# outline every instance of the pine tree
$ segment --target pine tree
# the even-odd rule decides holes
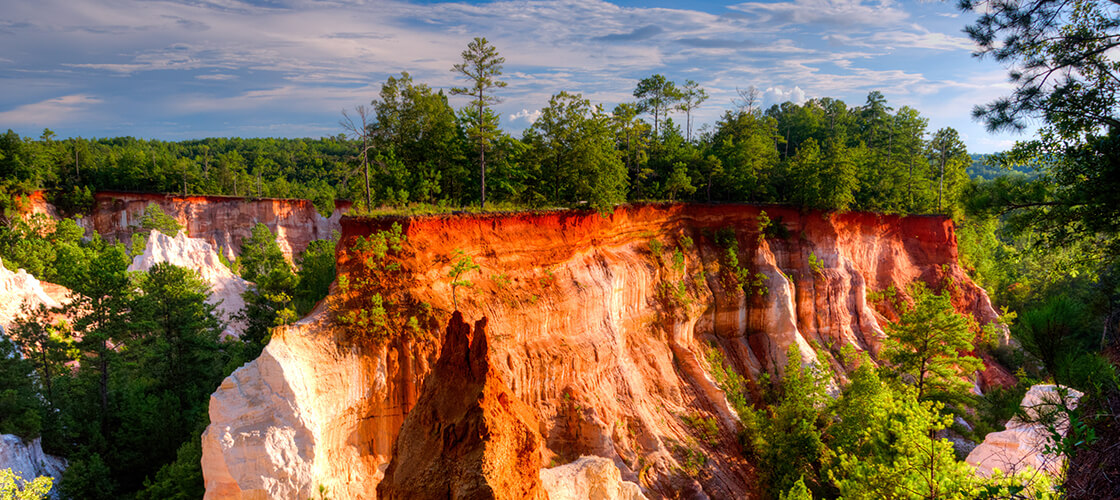
[[[501,101],[489,91],[493,89],[506,87],[507,83],[497,79],[502,73],[502,66],[505,60],[491,44],[484,38],[475,37],[466,50],[461,53],[463,62],[453,66],[452,71],[459,74],[472,84],[468,87],[453,87],[450,91],[452,95],[470,95],[474,100],[472,108],[467,114],[469,123],[468,134],[478,142],[480,181],[480,206],[485,208],[486,196],[486,172],[485,153],[497,130],[496,116],[486,114],[485,109],[490,105]],[[487,119],[489,115],[496,119]]]
[[[969,319],[954,310],[948,291],[939,295],[931,291],[921,282],[916,282],[908,288],[914,302],[912,306],[898,299],[895,306],[899,309],[899,321],[887,324],[884,329],[888,336],[882,355],[897,370],[904,382],[915,386],[919,401],[935,400],[947,403],[957,401],[968,394],[972,383],[964,377],[970,377],[983,366],[979,359],[963,354],[973,350],[972,340],[974,336]]]

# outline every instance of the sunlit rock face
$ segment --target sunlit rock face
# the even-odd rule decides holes
[[[989,433],[981,443],[967,455],[966,462],[974,466],[981,476],[991,476],[996,469],[1011,474],[1031,469],[1057,475],[1062,469],[1064,458],[1052,453],[1046,453],[1047,446],[1055,446],[1052,436],[1054,431],[1063,435],[1068,427],[1068,418],[1062,408],[1074,408],[1082,395],[1079,391],[1063,388],[1064,396],[1057,385],[1033,385],[1024,396],[1021,406],[1029,418],[1024,421],[1017,417],[1008,422],[1004,431]]]
[[[51,498],[57,498],[57,486],[67,466],[67,460],[43,453],[40,439],[25,441],[17,436],[9,434],[0,434],[0,470],[11,469],[14,473],[25,481],[30,481],[41,476],[52,477],[54,486],[51,491]]]
[[[281,249],[290,260],[304,251],[311,241],[331,238],[333,233],[340,229],[339,222],[342,214],[350,208],[349,202],[336,202],[335,211],[327,218],[318,213],[310,201],[293,199],[244,198],[217,196],[187,196],[135,193],[99,192],[94,195],[95,203],[92,213],[82,220],[86,228],[97,232],[107,239],[126,242],[139,225],[145,208],[153,202],[183,226],[188,236],[202,239],[214,246],[216,250],[231,259],[240,251],[242,241],[250,236],[254,225],[264,223],[276,237]]]
[[[868,301],[868,293],[893,288],[902,292],[917,279],[939,288],[949,280],[954,306],[984,324],[997,318],[985,293],[973,284],[959,266],[953,225],[946,217],[905,217],[860,213],[832,214],[774,206],[661,204],[623,207],[608,215],[573,211],[343,220],[337,266],[351,287],[332,291],[332,302],[343,305],[360,294],[402,293],[426,307],[416,330],[400,328],[375,341],[342,331],[325,308],[293,326],[278,329],[261,357],[235,372],[213,395],[203,454],[208,498],[306,498],[322,484],[342,498],[373,498],[406,415],[412,410],[443,344],[441,330],[456,308],[467,318],[487,318],[491,368],[535,414],[544,443],[544,463],[567,463],[584,455],[603,457],[615,464],[622,480],[637,484],[647,497],[736,498],[759,496],[757,473],[738,451],[738,418],[712,376],[706,349],[719,349],[730,368],[752,380],[783,365],[790,346],[803,358],[843,371],[837,357],[842,347],[877,354],[883,339],[881,324],[895,313],[883,302]],[[351,282],[371,255],[355,250],[356,239],[388,228],[397,223],[408,240],[392,258],[403,276],[394,290],[359,289]],[[737,260],[754,282],[749,295],[728,288],[726,246],[717,243],[716,234],[732,234],[739,250]],[[457,305],[453,304],[450,272],[460,250],[481,267],[459,277],[472,283],[456,287]],[[773,223],[769,238],[759,232],[763,209]],[[706,419],[713,429],[702,432],[682,417]]]
[[[40,281],[22,269],[14,272],[0,264],[0,328],[7,329],[11,328],[17,319],[22,316],[25,310],[33,310],[43,306],[50,308],[56,308],[69,301],[69,290],[60,286]]]
[[[159,263],[167,263],[196,271],[210,286],[211,294],[207,301],[216,306],[216,312],[227,325],[224,336],[240,336],[244,329],[243,321],[236,317],[244,306],[243,294],[251,288],[252,284],[235,274],[221,262],[213,246],[203,239],[188,237],[182,230],[174,237],[166,235],[157,230],[151,230],[143,253],[135,256],[128,271],[147,271]]]
[[[602,457],[584,456],[571,463],[541,470],[540,474],[541,480],[550,500],[647,500],[637,484],[622,480],[618,467],[610,460]]]

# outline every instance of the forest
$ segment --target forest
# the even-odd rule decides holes
[[[146,273],[126,273],[131,257],[144,248],[90,238],[70,218],[51,224],[19,217],[30,191],[41,190],[69,217],[88,212],[95,191],[110,190],[310,199],[326,214],[336,198],[352,200],[357,214],[572,208],[609,212],[619,203],[648,201],[781,203],[822,210],[948,215],[956,222],[961,262],[992,297],[1019,348],[995,347],[987,333],[951,311],[945,285],[908,290],[914,302],[893,305],[902,313],[886,329],[891,338],[879,367],[853,354],[850,379],[834,396],[825,393],[827,375],[793,362],[765,387],[764,401],[748,401],[742,376],[720,367],[715,375],[743,421],[742,452],[758,468],[766,495],[775,498],[1108,498],[1120,467],[1113,451],[1120,436],[1117,333],[1120,321],[1120,149],[1120,84],[1108,49],[1120,43],[1116,23],[1103,3],[1038,0],[1016,4],[964,0],[962,8],[986,12],[967,30],[983,55],[1013,66],[1013,93],[975,110],[992,130],[1021,129],[1028,118],[1042,123],[1039,132],[1007,151],[975,161],[951,127],[932,131],[918,109],[893,106],[875,90],[859,104],[824,97],[761,108],[758,92],[748,86],[715,123],[694,127],[692,112],[709,103],[704,88],[655,74],[634,83],[634,100],[607,110],[576,92],[558,91],[519,139],[503,131],[491,106],[501,91],[501,56],[483,37],[474,39],[457,67],[468,85],[445,92],[413,80],[406,71],[388,78],[372,102],[345,112],[337,136],[314,139],[215,138],[175,142],[129,138],[58,138],[48,129],[38,137],[0,136],[0,256],[6,266],[73,289],[72,323],[54,321],[52,311],[35,311],[0,341],[0,432],[42,438],[44,449],[71,461],[57,488],[64,498],[199,498],[202,493],[199,435],[207,422],[207,397],[222,378],[263,349],[272,327],[294,321],[324,295],[334,276],[333,241],[317,242],[289,268],[267,228],[259,227],[230,267],[258,285],[247,296],[249,331],[241,340],[219,340],[220,325],[204,299],[210,291],[189,270],[161,265]],[[974,440],[1003,427],[1032,383],[1052,382],[1084,392],[1080,405],[1061,409],[1071,425],[1050,447],[1067,459],[1065,474],[1052,482],[1015,476],[976,479],[947,440],[933,437],[946,429]],[[978,362],[970,353],[988,353],[1017,375],[1018,386],[977,396],[961,383]],[[175,231],[174,221],[153,210],[143,228]],[[451,95],[469,95],[471,103],[457,111],[449,104]],[[725,366],[715,351],[707,359],[714,368]],[[1066,23],[1043,23],[1037,11]],[[885,292],[872,301],[895,301]]]

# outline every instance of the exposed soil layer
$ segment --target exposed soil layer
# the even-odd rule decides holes
[[[412,217],[343,218],[337,255],[340,285],[320,310],[298,324],[279,329],[260,358],[235,372],[211,398],[211,425],[203,439],[207,498],[308,497],[320,482],[341,498],[372,498],[406,416],[415,407],[442,346],[440,331],[456,308],[469,318],[488,318],[489,371],[534,413],[544,445],[544,463],[556,466],[589,454],[613,460],[624,480],[638,483],[648,497],[738,498],[758,496],[756,473],[740,451],[738,418],[711,372],[712,352],[718,351],[731,369],[747,378],[750,392],[762,373],[778,372],[791,348],[804,361],[831,366],[842,379],[841,348],[877,354],[883,340],[881,324],[895,315],[886,301],[868,300],[890,287],[903,293],[915,279],[952,294],[954,306],[985,324],[998,318],[987,297],[959,267],[953,223],[943,216],[898,216],[863,213],[832,214],[780,206],[655,204],[620,207],[609,215],[579,211]],[[406,241],[383,258],[358,240],[389,230],[397,223]],[[383,327],[343,328],[337,315],[375,313],[374,296],[385,299]],[[479,266],[454,278],[454,265],[466,256]],[[978,383],[1002,383],[1005,374],[987,374]]]

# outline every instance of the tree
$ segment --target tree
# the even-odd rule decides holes
[[[648,160],[649,138],[650,126],[645,122],[637,118],[640,112],[637,106],[632,103],[624,103],[616,106],[612,112],[617,148],[621,154],[633,189],[632,194],[634,198],[641,199],[646,194],[643,190],[644,181],[652,172],[642,168]]]
[[[488,93],[493,89],[506,87],[508,83],[496,79],[502,74],[502,69],[505,59],[499,56],[497,50],[484,38],[475,37],[466,50],[460,54],[464,62],[454,65],[451,71],[459,74],[471,83],[471,87],[453,87],[450,91],[452,95],[470,95],[474,100],[473,108],[469,114],[471,125],[468,129],[468,135],[478,142],[479,154],[480,188],[481,197],[479,205],[485,209],[486,193],[486,174],[485,151],[496,132],[497,126],[496,120],[489,120],[484,110],[490,105],[501,101],[495,96]]]
[[[27,360],[21,359],[16,345],[5,335],[0,334],[0,434],[15,434],[26,439],[32,439],[38,437],[42,428],[39,397],[33,382],[33,372],[35,367]]]
[[[129,335],[131,327],[127,319],[131,297],[131,283],[127,271],[132,259],[126,254],[123,244],[102,247],[94,257],[83,260],[79,258],[60,258],[57,265],[72,276],[68,281],[73,284],[74,298],[65,308],[75,318],[74,325],[75,336],[81,339],[78,344],[83,354],[82,361],[83,367],[92,366],[98,373],[98,388],[100,396],[100,417],[103,430],[108,429],[110,369],[118,355],[113,345],[118,344]]]
[[[53,478],[46,476],[42,476],[25,482],[23,478],[13,472],[11,468],[0,469],[0,499],[7,500],[40,500],[46,498],[52,488]]]
[[[960,0],[960,8],[980,14],[976,21],[965,30],[978,46],[977,56],[992,58],[1010,68],[1009,78],[1014,88],[1009,95],[973,109],[974,116],[983,120],[990,130],[1023,130],[1028,119],[1040,119],[1043,125],[1037,139],[1021,142],[998,160],[1005,165],[1035,165],[1039,170],[1038,189],[1021,192],[1029,196],[999,196],[999,206],[1016,225],[1024,226],[1050,246],[1068,245],[1078,239],[1098,239],[1092,246],[1093,257],[1114,260],[1120,251],[1120,161],[1120,86],[1120,73],[1115,48],[1120,45],[1120,4],[1111,1],[1089,0],[1076,1],[1040,0],[1009,2],[993,0]]]
[[[748,448],[758,457],[759,469],[768,488],[775,497],[789,491],[798,481],[812,488],[820,486],[820,465],[826,451],[822,438],[822,430],[827,423],[824,414],[826,376],[815,364],[803,364],[801,355],[796,346],[791,346],[787,353],[787,359],[776,402],[762,409],[750,411],[744,417],[744,435]]]
[[[302,316],[311,311],[315,304],[327,296],[330,285],[336,278],[336,267],[335,252],[336,240],[316,240],[311,242],[299,258],[298,284],[294,293],[294,299],[297,315]]]
[[[897,321],[886,324],[884,330],[888,337],[882,355],[895,369],[905,382],[914,385],[918,401],[933,400],[950,403],[959,401],[968,395],[972,385],[968,379],[983,366],[978,358],[962,354],[973,350],[972,340],[974,335],[968,318],[956,312],[947,291],[939,295],[931,291],[921,282],[915,282],[908,289],[913,302],[912,306],[901,300],[894,301],[900,317]]]
[[[692,80],[687,80],[680,93],[680,103],[677,108],[686,113],[686,141],[691,142],[691,131],[692,127],[691,112],[710,97],[705,89],[701,88],[698,83]]]
[[[843,498],[860,499],[883,498],[906,499],[975,498],[973,470],[968,464],[956,460],[952,444],[944,439],[935,439],[935,433],[949,425],[953,418],[939,414],[940,403],[918,401],[915,388],[903,386],[895,390],[882,382],[873,364],[866,360],[851,374],[851,380],[831,408],[833,425],[828,430],[827,474]]]
[[[666,116],[681,98],[681,93],[673,82],[668,80],[661,74],[656,74],[640,80],[632,95],[638,99],[638,110],[653,114],[654,122],[653,132],[656,137],[660,132],[660,119]]]
[[[130,356],[139,356],[138,362],[143,371],[156,381],[159,388],[186,395],[193,388],[196,395],[205,393],[210,387],[206,382],[214,378],[214,363],[217,357],[220,324],[214,314],[214,306],[206,301],[210,294],[210,286],[195,271],[162,262],[154,265],[139,281],[139,296],[133,301],[132,322],[137,332],[128,341]],[[182,397],[179,401],[190,401],[190,397]]]
[[[157,230],[169,236],[175,236],[182,229],[182,225],[175,219],[166,214],[158,204],[150,203],[145,208],[142,214],[140,222],[140,229],[146,233],[152,230]]]
[[[262,223],[258,223],[252,230],[251,237],[243,241],[241,250],[240,265],[242,278],[255,283],[254,287],[244,293],[245,307],[240,315],[247,322],[241,338],[263,347],[273,327],[294,321],[296,317],[292,302],[298,281],[279,246],[273,233]]]
[[[534,164],[538,182],[535,188],[540,197],[550,202],[573,205],[585,203],[594,208],[604,211],[625,200],[626,188],[626,170],[615,148],[615,141],[611,126],[611,118],[598,106],[593,107],[582,95],[561,92],[552,97],[540,117],[525,133],[523,140],[529,147],[526,160]]]
[[[749,112],[743,111],[733,112],[727,111],[716,125],[716,129],[710,140],[714,154],[721,162],[721,168],[708,171],[707,188],[709,200],[713,198],[727,200],[761,202],[774,201],[771,187],[779,161],[779,154],[776,146],[782,139],[778,133],[776,120],[757,111]],[[718,194],[711,195],[713,190]]]
[[[53,409],[55,405],[55,397],[53,387],[54,379],[63,371],[65,362],[70,361],[67,351],[72,346],[65,323],[53,324],[50,316],[54,313],[43,304],[31,311],[25,306],[22,317],[18,318],[11,331],[11,338],[19,348],[19,352],[34,366],[38,381],[42,386],[44,398],[49,407]]]
[[[386,199],[403,201],[407,199],[434,202],[442,193],[457,201],[463,198],[463,185],[469,175],[460,153],[461,143],[458,118],[442,92],[436,92],[424,84],[416,83],[406,71],[398,77],[390,76],[380,90],[380,99],[373,102],[375,114],[370,130],[377,153],[372,160],[379,166],[378,183],[384,191]],[[469,129],[468,118],[464,117]]]
[[[360,142],[358,157],[364,173],[366,210],[372,210],[372,199],[369,179],[370,175],[368,154],[372,147],[371,143],[370,118],[370,108],[364,105],[360,105],[354,108],[355,116],[351,116],[347,110],[342,110],[343,118],[340,123],[344,130]],[[233,191],[236,196],[236,183]]]
[[[952,128],[942,128],[937,131],[930,141],[930,155],[936,165],[939,178],[938,187],[937,208],[939,212],[943,209],[943,202],[945,189],[946,171],[949,172],[949,198],[953,202],[949,204],[954,206],[958,194],[968,179],[965,170],[971,163],[966,147],[960,139],[956,130]]]
[[[447,277],[451,278],[450,286],[452,291],[453,307],[458,311],[456,289],[461,286],[470,288],[474,286],[473,282],[465,279],[459,279],[463,274],[479,270],[480,266],[474,263],[473,258],[460,249],[456,249],[452,256],[452,265]]]

